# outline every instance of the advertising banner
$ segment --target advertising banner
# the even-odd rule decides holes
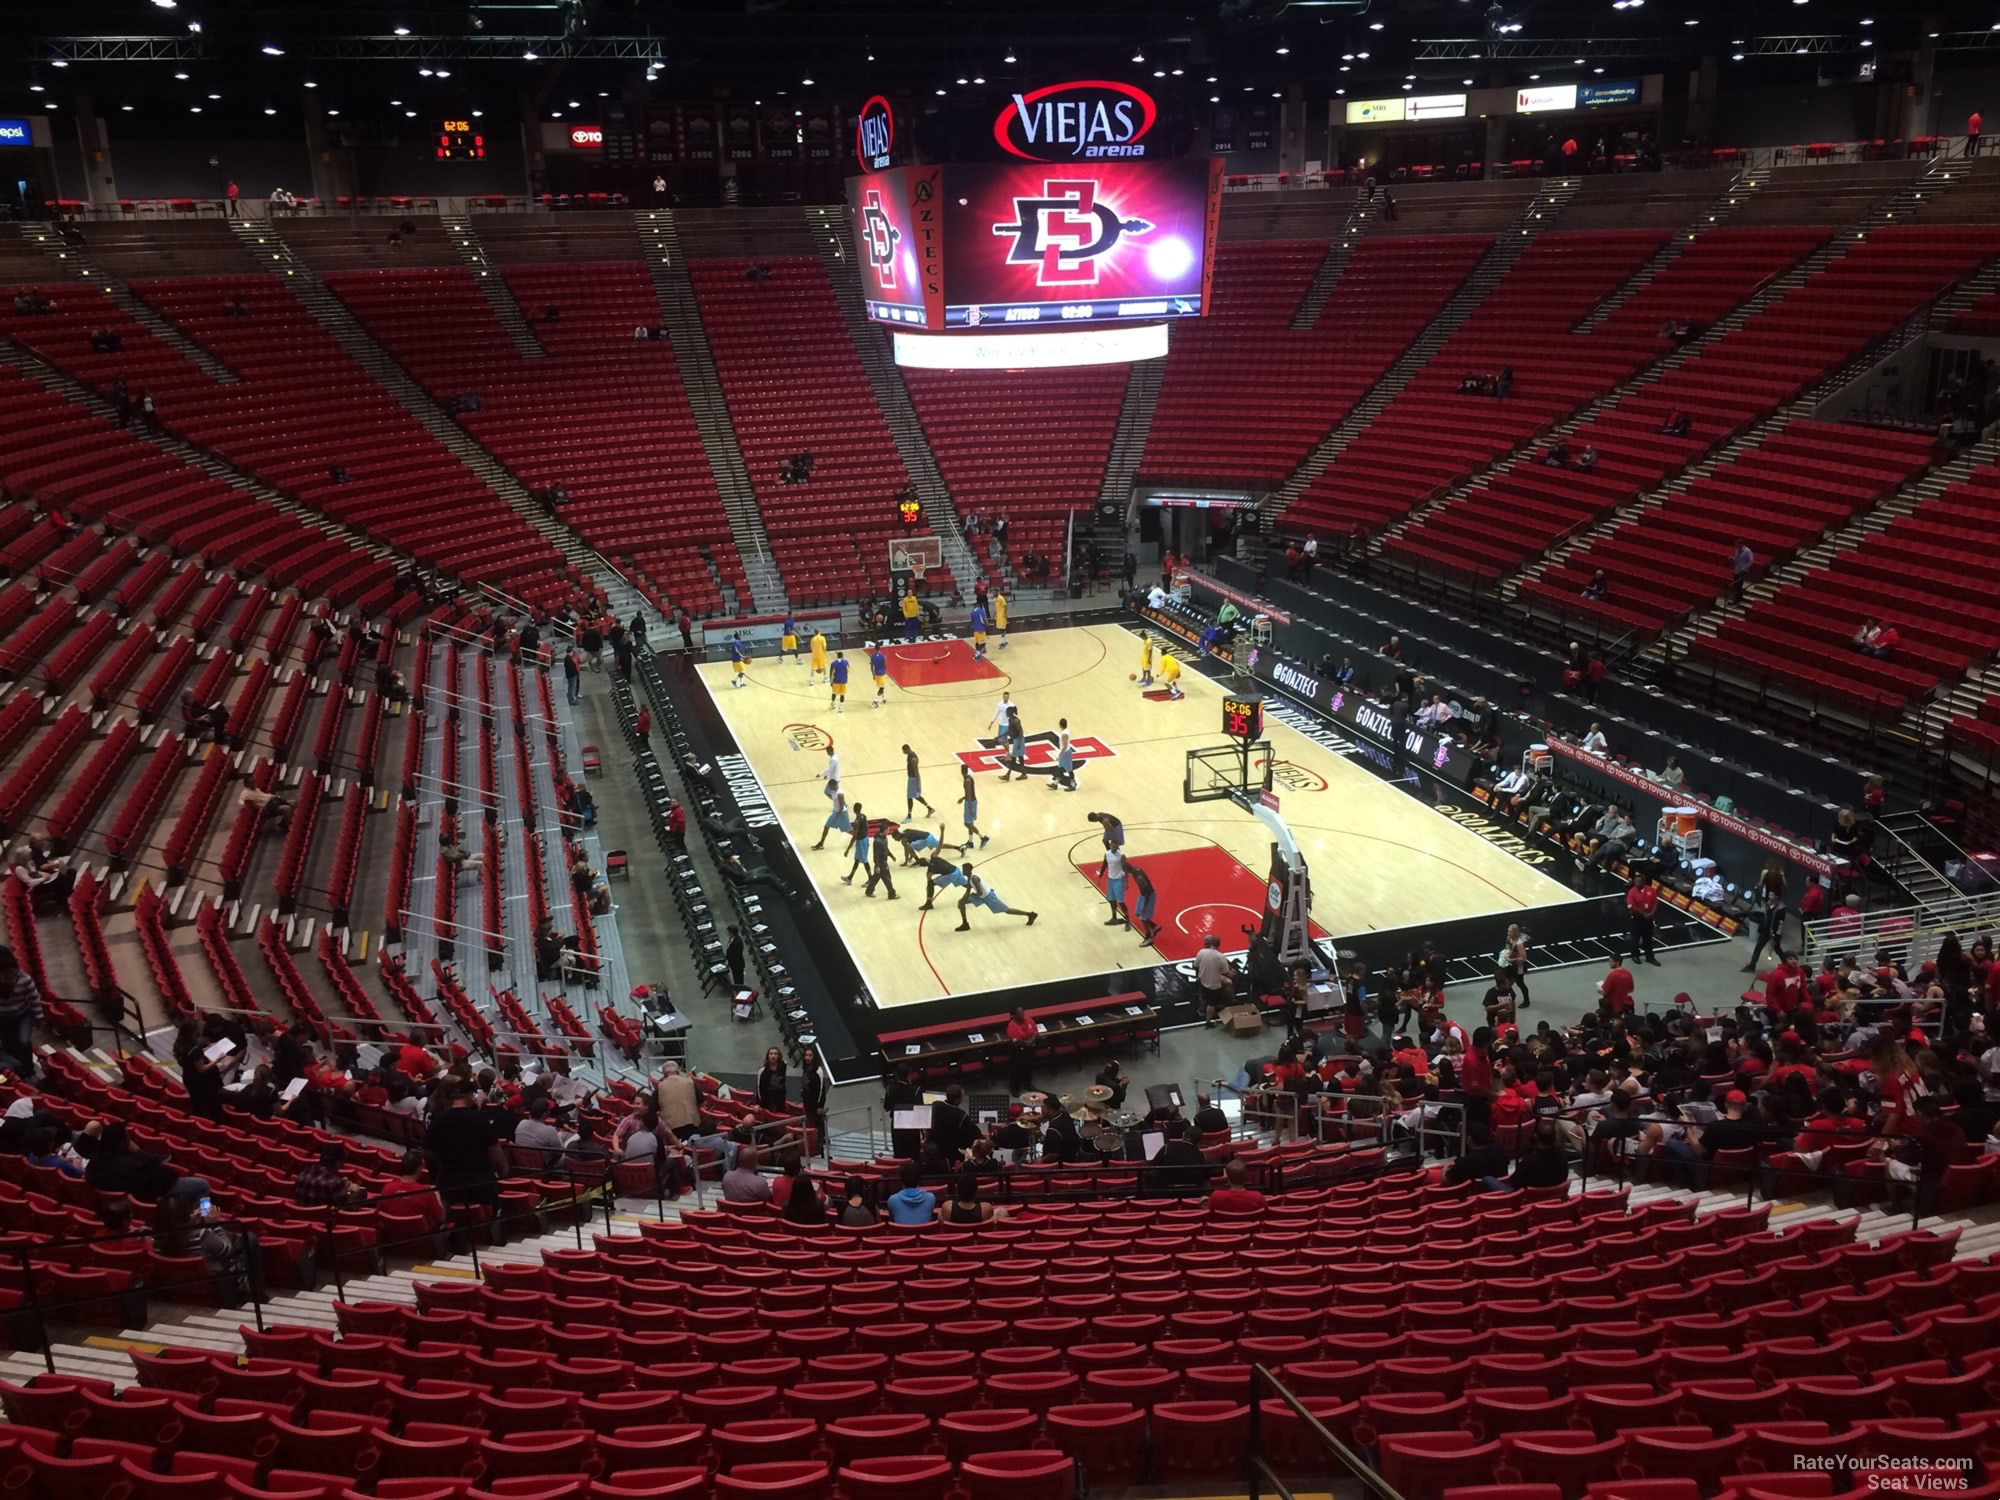
[[[918,237],[913,221],[908,178],[919,169],[895,169],[848,179],[846,186],[867,312],[872,320],[906,326],[929,327],[920,270]]]
[[[1577,85],[1567,85],[1524,88],[1517,91],[1517,112],[1528,113],[1574,110],[1577,104]]]
[[[1253,662],[1253,675],[1295,700],[1317,711],[1338,725],[1401,754],[1412,764],[1418,765],[1458,787],[1468,787],[1478,767],[1474,758],[1448,735],[1416,726],[1399,717],[1393,706],[1319,676],[1308,667],[1261,650]]]
[[[1579,85],[1577,100],[1578,105],[1585,108],[1637,104],[1641,97],[1641,80],[1632,79]]]

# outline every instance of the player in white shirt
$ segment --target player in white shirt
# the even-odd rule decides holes
[[[834,747],[829,745],[826,753],[827,757],[825,766],[821,774],[822,778],[826,783],[825,795],[831,798],[838,792],[841,778],[840,759]]]

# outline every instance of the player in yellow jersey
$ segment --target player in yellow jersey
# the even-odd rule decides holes
[[[783,623],[781,638],[780,657],[790,655],[796,665],[799,659],[798,637],[796,622],[793,616],[788,613]]]
[[[991,608],[993,629],[998,636],[998,649],[1003,650],[1008,646],[1007,631],[1007,601],[1002,589],[996,588],[991,595]]]
[[[823,631],[816,627],[810,641],[810,660],[809,683],[818,681],[825,677],[828,671],[827,642]]]
[[[921,612],[921,605],[913,587],[905,592],[902,600],[901,609],[904,626],[904,637],[906,642],[912,642],[916,640],[918,632],[918,623]]]
[[[1154,654],[1154,646],[1150,633],[1142,633],[1140,669],[1137,681],[1142,689],[1151,686],[1153,680],[1152,673]]]
[[[1181,665],[1171,649],[1162,647],[1160,663],[1161,678],[1171,699],[1178,699],[1184,696],[1177,684],[1182,670]]]

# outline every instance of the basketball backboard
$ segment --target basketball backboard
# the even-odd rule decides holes
[[[1268,790],[1272,784],[1271,769],[1272,752],[1268,740],[1246,745],[1233,744],[1193,748],[1187,751],[1183,790],[1185,803],[1227,799],[1248,794],[1260,788]]]
[[[889,569],[892,580],[900,581],[902,577],[913,575],[920,579],[943,567],[941,539],[932,534],[892,536],[887,544]]]

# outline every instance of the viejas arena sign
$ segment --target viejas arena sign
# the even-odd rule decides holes
[[[1149,94],[1136,86],[1107,80],[1086,80],[1049,85],[1025,94],[1013,94],[994,120],[993,135],[997,144],[1010,155],[1029,161],[1051,163],[1147,157],[1147,136],[1158,119],[1158,106]]]
[[[892,157],[895,133],[893,112],[885,97],[878,95],[869,98],[863,106],[857,120],[855,149],[857,158],[863,171],[880,171],[889,167]]]

